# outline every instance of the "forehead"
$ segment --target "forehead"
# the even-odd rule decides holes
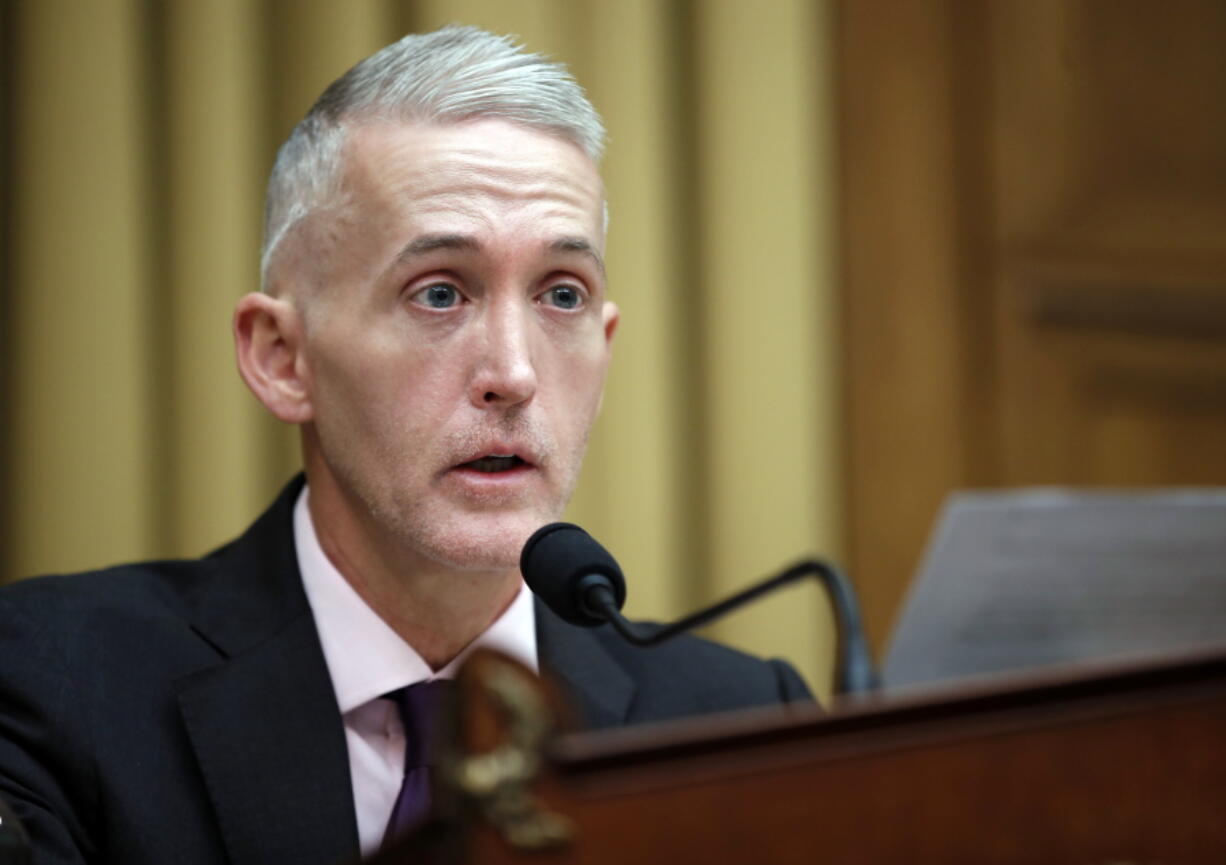
[[[346,139],[344,183],[347,203],[365,218],[392,217],[402,228],[424,231],[452,230],[474,233],[499,230],[510,225],[547,233],[555,227],[571,235],[579,228],[600,246],[604,189],[594,162],[576,145],[557,136],[494,118],[450,124],[370,123],[352,129]]]

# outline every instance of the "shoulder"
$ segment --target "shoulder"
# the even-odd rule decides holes
[[[0,588],[0,639],[11,619],[28,625],[27,630],[70,623],[72,632],[85,638],[93,628],[119,632],[136,625],[147,627],[180,627],[203,606],[220,607],[250,615],[250,606],[282,604],[289,589],[299,585],[292,526],[292,509],[305,481],[301,475],[294,478],[265,512],[240,536],[199,559],[171,559],[134,562],[81,573],[33,577]]]
[[[633,708],[640,720],[656,720],[812,700],[812,696],[799,674],[785,661],[777,659],[766,660],[709,640],[685,634],[653,647],[642,648],[627,644],[610,629],[600,628],[597,635],[607,651],[615,657],[635,682],[636,692]]]
[[[31,577],[0,588],[0,605],[33,616],[131,615],[159,611],[171,614],[184,611],[191,589],[208,569],[208,559],[196,560],[173,560],[130,563],[88,572]]]
[[[535,604],[538,653],[542,671],[558,684],[587,727],[592,728],[670,720],[691,716],[812,700],[810,692],[793,668],[781,660],[764,660],[729,647],[691,635],[681,635],[656,646],[644,647],[629,644],[608,625],[591,628],[576,626],[563,620],[539,601]]]
[[[183,632],[189,613],[192,590],[209,570],[207,561],[161,561],[126,564],[92,572],[34,577],[0,588],[0,655],[7,655],[28,670],[37,662],[43,670],[79,665],[94,665],[106,655],[127,649],[133,656],[149,652],[153,641],[169,632]]]

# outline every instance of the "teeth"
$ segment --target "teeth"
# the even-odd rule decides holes
[[[522,462],[517,456],[490,455],[471,461],[466,465],[478,471],[490,473],[505,471],[513,468]]]

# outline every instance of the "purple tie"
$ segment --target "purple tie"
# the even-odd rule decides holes
[[[407,833],[421,824],[429,812],[431,795],[430,769],[436,757],[437,738],[439,713],[454,684],[448,680],[434,680],[415,684],[385,695],[397,704],[401,714],[406,740],[404,781],[393,808],[384,837],[384,844]]]

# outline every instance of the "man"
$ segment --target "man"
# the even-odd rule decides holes
[[[402,40],[362,62],[330,87],[281,149],[269,185],[262,293],[242,297],[233,316],[239,371],[253,393],[277,418],[301,427],[305,471],[243,537],[201,561],[135,564],[87,575],[29,581],[0,594],[0,790],[29,828],[39,863],[334,863],[379,847],[405,774],[406,727],[390,695],[419,682],[449,678],[474,645],[496,645],[556,679],[591,727],[634,723],[806,697],[792,669],[689,638],[649,652],[624,646],[613,633],[573,628],[532,601],[517,570],[521,545],[538,526],[558,518],[576,482],[588,432],[597,414],[619,312],[606,297],[603,190],[596,166],[604,140],[599,118],[565,70],[480,30],[450,28]]]

